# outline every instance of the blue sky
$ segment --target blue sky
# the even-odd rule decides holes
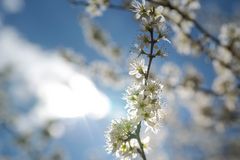
[[[16,11],[10,12],[0,3],[0,15],[2,18],[2,27],[10,27],[26,41],[30,44],[40,46],[41,50],[45,50],[49,51],[56,50],[62,48],[70,48],[77,52],[82,54],[86,57],[87,61],[90,61],[102,58],[95,50],[89,47],[84,38],[79,22],[79,15],[84,12],[84,8],[70,5],[66,0],[26,0],[22,8]],[[111,158],[104,150],[104,132],[109,124],[112,116],[108,116],[102,119],[83,118],[65,121],[66,130],[63,136],[55,141],[54,145],[58,146],[58,144],[65,149],[69,159],[86,159],[89,155],[94,154],[105,159],[106,157]],[[137,35],[140,31],[138,25],[134,19],[132,14],[128,12],[113,10],[108,10],[103,17],[97,18],[95,20],[99,25],[111,34],[113,40],[117,42],[117,44],[123,48],[125,54],[127,55],[132,45],[135,41]],[[169,52],[168,57],[160,62],[155,62],[160,65],[164,62],[169,61],[173,61],[182,66],[190,62],[194,64],[200,71],[205,73],[206,85],[209,85],[213,78],[214,74],[210,64],[205,62],[205,58],[191,58],[178,55],[173,47],[169,46],[166,50]],[[122,99],[122,91],[115,91],[101,86],[97,86],[98,90],[99,90],[108,96],[111,101],[111,111],[116,111],[110,114],[120,114],[124,107],[124,103]],[[222,4],[219,6],[226,6],[224,13],[225,14],[234,9],[234,3],[238,1],[230,3],[226,0],[217,1]],[[207,6],[208,1],[204,0],[204,5]],[[7,152],[6,149],[1,152]]]

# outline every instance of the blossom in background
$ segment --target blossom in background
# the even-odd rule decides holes
[[[110,63],[103,61],[94,61],[92,62],[91,62],[88,68],[88,70],[90,74],[90,76],[94,78],[100,82],[105,86],[113,88],[118,90],[123,89],[128,81],[128,77],[124,75],[121,73],[119,68]]]
[[[163,64],[161,68],[160,74],[166,85],[167,84],[171,86],[177,86],[175,85],[179,84],[181,77],[182,74],[180,69],[175,63],[169,62],[167,62]]]
[[[196,89],[200,87],[203,81],[203,77],[201,73],[192,65],[189,65],[189,64],[184,68],[186,68],[185,70],[185,74],[182,84],[187,88],[192,88]]]
[[[84,32],[83,33],[86,40],[89,46],[96,50],[97,54],[98,53],[109,60],[109,61],[120,62],[122,59],[122,52],[120,48],[112,39],[106,31],[91,21],[91,19],[87,17],[82,16],[80,19],[81,26]]]
[[[184,11],[184,13],[193,18],[196,16],[195,11],[199,9],[200,9],[201,5],[200,6],[199,0],[171,0],[171,2],[173,6],[177,6],[181,11]]]
[[[240,48],[240,32],[239,25],[238,25],[234,23],[229,23],[231,24],[226,24],[221,27],[220,32],[219,38],[221,42],[224,46],[226,46],[230,47],[230,51],[231,49],[234,55],[235,54],[237,57],[238,58],[234,60],[238,60],[237,63],[238,64],[239,64],[240,54],[239,52]],[[232,54],[230,52],[224,51],[228,54]]]
[[[213,54],[216,54],[216,56],[218,59],[226,64],[231,64],[233,61],[233,56],[231,54],[226,48],[222,47],[218,47],[214,49]]]
[[[179,30],[174,29],[176,28],[180,29],[179,28],[186,33],[191,33],[191,30],[193,26],[193,23],[190,21],[185,19],[179,12],[174,9],[171,9],[166,7],[165,9],[164,7],[163,13],[162,11],[163,16],[167,16],[169,20],[168,22],[170,22],[173,29],[175,33],[179,32]],[[176,8],[187,16],[193,18],[197,17],[196,16],[196,11],[201,8],[199,1],[200,0],[172,0],[168,2],[175,8]]]
[[[238,40],[239,42],[240,40],[240,31],[239,27],[235,24],[233,23],[229,23],[231,24],[226,24],[221,27],[220,33],[219,37],[221,41],[224,45],[228,45],[234,41]]]
[[[234,93],[234,90],[237,89],[237,82],[236,78],[233,73],[229,70],[220,65],[219,63],[215,61],[214,64],[214,68],[217,74],[216,78],[214,80],[212,85],[212,89],[217,93],[221,94]]]
[[[94,17],[101,16],[103,12],[107,9],[109,2],[109,0],[88,0],[88,7],[87,5],[86,10],[90,15],[90,16]]]
[[[180,28],[175,28],[175,33],[174,37],[173,42],[177,50],[180,54],[189,55],[198,55],[200,50],[199,45],[193,42],[185,33],[180,30],[178,29]]]

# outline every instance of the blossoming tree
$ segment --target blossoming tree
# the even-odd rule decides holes
[[[139,157],[145,160],[149,157],[156,159],[186,159],[236,159],[240,155],[236,151],[240,149],[239,139],[240,137],[232,134],[239,131],[239,90],[240,56],[239,52],[240,44],[240,33],[239,26],[234,23],[226,24],[222,25],[218,34],[213,34],[200,23],[196,17],[196,11],[202,8],[198,0],[139,0],[123,1],[118,3],[108,0],[89,0],[85,1],[75,0],[69,0],[72,4],[86,6],[86,11],[92,18],[103,15],[105,10],[110,9],[114,9],[133,12],[142,29],[142,33],[138,37],[138,43],[134,45],[132,51],[135,56],[131,59],[129,67],[129,75],[133,78],[127,81],[128,86],[124,97],[126,103],[127,117],[112,121],[111,125],[106,133],[107,149],[108,153],[113,153],[120,159],[132,159]],[[211,84],[207,86],[203,82],[205,75],[199,72],[194,66],[190,65],[185,68],[181,68],[175,63],[169,62],[162,65],[159,75],[153,72],[151,67],[154,59],[159,57],[163,58],[167,55],[162,44],[165,40],[181,54],[187,56],[202,56],[211,63],[216,75]],[[102,48],[104,55],[112,60],[120,58],[120,51],[115,44],[113,45],[107,43],[109,39],[104,32],[94,24],[85,18],[85,22],[95,27],[83,27],[84,30],[88,29],[87,39],[91,39],[91,44],[97,49]],[[94,72],[104,76],[103,81],[112,86],[126,83],[125,76],[115,69],[108,69],[112,67],[106,67],[105,72]],[[162,144],[167,143],[169,147],[173,150],[173,154],[169,156],[162,152],[155,146],[150,150],[157,149],[158,154],[146,155],[154,141]],[[179,117],[179,113],[184,109],[191,117],[187,122]],[[156,134],[155,138],[149,140],[152,131]],[[167,34],[170,27],[174,34],[170,36]],[[164,127],[160,127],[164,123]]]

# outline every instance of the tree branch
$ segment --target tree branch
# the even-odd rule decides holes
[[[240,56],[236,53],[233,51],[232,46],[227,46],[222,44],[219,39],[207,31],[197,20],[193,18],[188,15],[172,4],[170,3],[172,2],[166,1],[160,1],[156,2],[155,0],[146,0],[149,2],[153,4],[160,5],[161,5],[170,9],[173,10],[177,11],[184,19],[189,21],[193,23],[196,28],[205,36],[210,39],[219,46],[220,46],[226,49],[234,56],[235,55],[239,60],[240,58]]]

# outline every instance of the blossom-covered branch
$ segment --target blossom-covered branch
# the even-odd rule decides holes
[[[144,45],[136,45],[136,51],[140,51],[136,55],[140,55],[142,54],[148,58],[148,64],[146,67],[144,58],[135,58],[130,64],[130,69],[129,74],[133,77],[133,81],[132,85],[128,87],[124,99],[126,100],[127,104],[128,115],[126,119],[121,119],[117,121],[113,121],[111,126],[106,134],[107,142],[107,150],[111,153],[116,153],[116,156],[122,159],[126,159],[137,158],[137,152],[143,160],[147,159],[145,154],[147,147],[145,140],[142,141],[140,136],[141,132],[142,124],[143,122],[145,125],[147,130],[149,129],[156,133],[159,129],[159,127],[164,119],[165,115],[160,98],[160,93],[163,87],[163,86],[158,80],[150,78],[149,77],[152,61],[156,57],[161,55],[160,49],[158,49],[157,42],[162,40],[166,40],[165,34],[162,34],[162,28],[164,24],[165,20],[161,13],[163,11],[161,6],[157,7],[150,5],[146,5],[144,0],[141,3],[136,0],[132,2],[133,9],[131,10],[136,13],[136,17],[140,22],[143,28],[143,31],[150,34],[144,34],[142,38],[146,40],[139,42]]]
[[[120,120],[115,121],[114,125],[118,126],[127,121],[131,129],[126,137],[111,137],[110,135],[116,132],[121,132],[112,125],[107,133],[108,141],[107,145],[110,152],[115,154],[122,159],[134,159],[137,155],[146,160],[145,151],[151,142],[147,144],[140,139],[144,136],[140,132],[143,127],[157,133],[159,126],[164,118],[170,131],[168,134],[167,143],[171,144],[174,148],[174,155],[171,155],[172,159],[195,159],[184,152],[177,151],[183,146],[187,146],[191,148],[193,143],[202,153],[201,158],[208,159],[210,155],[214,159],[221,159],[222,149],[227,147],[234,155],[226,155],[226,157],[238,157],[234,150],[239,148],[238,144],[232,143],[231,138],[227,138],[221,139],[224,135],[239,127],[238,123],[240,119],[239,98],[240,90],[239,86],[240,64],[239,54],[240,42],[240,32],[239,27],[236,23],[223,24],[218,34],[211,32],[204,28],[202,23],[196,18],[196,11],[201,8],[199,0],[151,0],[141,1],[132,0],[130,5],[118,4],[122,11],[131,9],[135,14],[135,18],[140,22],[143,32],[138,35],[138,42],[134,47],[133,53],[139,55],[130,64],[130,74],[134,79],[133,83],[128,87],[124,98],[127,102],[128,116]],[[167,56],[158,41],[169,41],[163,29],[164,16],[167,20],[169,25],[174,32],[170,38],[177,52],[184,55],[180,57],[192,56],[197,57],[202,60],[212,71],[207,71],[202,68],[196,68],[192,65],[183,66],[168,62],[160,65],[161,69],[159,75],[154,74],[153,58]],[[162,88],[162,84],[164,84],[164,95],[171,111],[171,116],[166,116],[162,109],[162,104],[159,98]],[[189,117],[182,122],[179,116],[183,112],[178,108],[184,108],[184,118]],[[112,1],[108,1],[108,7],[111,8]],[[113,143],[121,139],[117,146]],[[212,145],[207,144],[206,139],[208,139]],[[195,139],[195,135],[198,135],[199,139]],[[213,76],[209,82],[209,76]]]

